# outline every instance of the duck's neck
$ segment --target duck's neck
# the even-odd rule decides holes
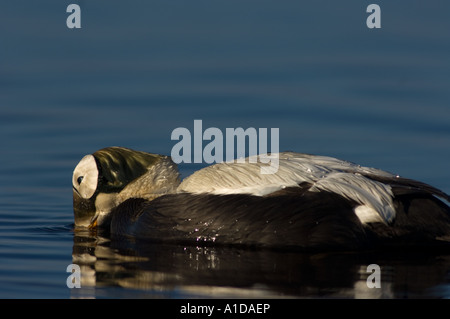
[[[175,192],[180,183],[180,176],[177,165],[172,161],[170,157],[161,155],[160,159],[142,176],[129,184],[119,194],[120,200],[119,198],[120,203],[129,198],[143,198],[151,200],[163,195],[173,193]]]

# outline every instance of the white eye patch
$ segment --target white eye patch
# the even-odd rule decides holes
[[[98,174],[99,174],[97,166],[95,159],[93,155],[85,155],[81,160],[75,168],[73,173],[72,182],[73,186],[83,198],[87,199],[92,197],[95,192],[97,188],[98,180]]]

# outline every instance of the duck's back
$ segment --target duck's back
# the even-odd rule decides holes
[[[113,234],[160,240],[251,245],[320,249],[335,248],[354,249],[376,244],[392,244],[399,242],[410,244],[446,241],[450,235],[450,208],[435,196],[448,200],[448,195],[426,184],[404,178],[376,169],[364,167],[333,158],[293,153],[281,153],[278,172],[271,175],[259,174],[260,164],[244,163],[221,163],[202,169],[183,181],[175,194],[168,194],[151,201],[140,199],[128,199],[113,211],[111,230]]]

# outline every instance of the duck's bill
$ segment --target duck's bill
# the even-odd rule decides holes
[[[94,218],[96,213],[95,200],[91,198],[87,199],[81,197],[76,190],[73,190],[73,205],[74,215],[75,227],[80,227],[85,228],[83,227],[93,228],[97,226],[97,218]]]

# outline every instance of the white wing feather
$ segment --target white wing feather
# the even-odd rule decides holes
[[[247,158],[246,163],[226,162],[213,165],[200,170],[188,177],[179,185],[177,192],[221,194],[233,194],[242,193],[263,196],[287,187],[295,187],[304,181],[313,184],[309,191],[330,191],[361,204],[355,211],[362,222],[380,221],[391,222],[395,216],[395,209],[392,201],[393,195],[390,186],[370,179],[362,175],[367,174],[388,177],[396,177],[392,174],[378,169],[362,167],[353,163],[330,157],[287,152],[279,153],[279,167],[277,172],[273,174],[261,174],[261,166],[268,165],[257,161],[251,161]]]

